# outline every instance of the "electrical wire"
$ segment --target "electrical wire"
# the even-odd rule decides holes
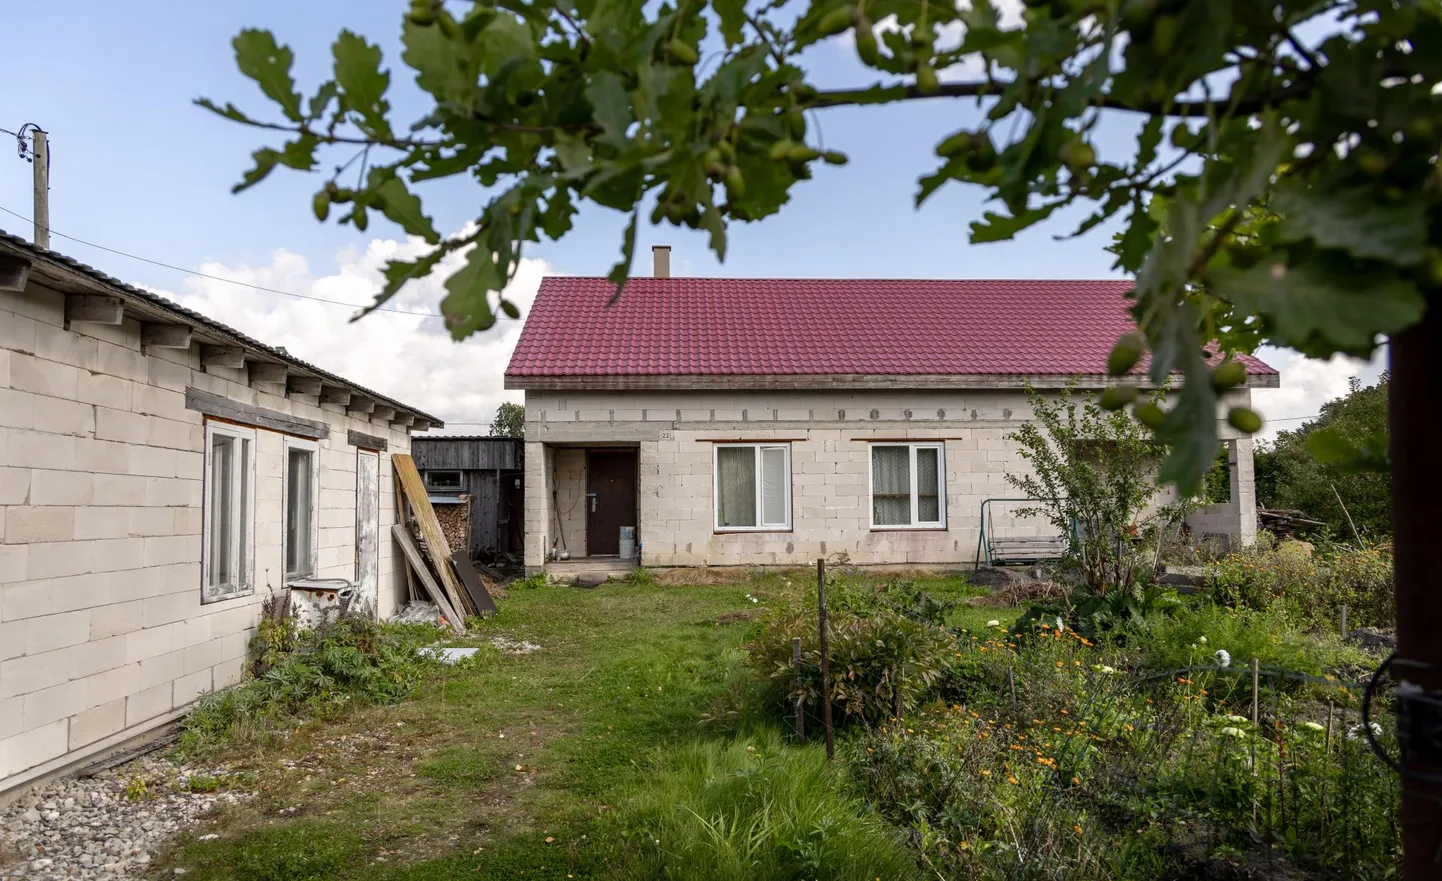
[[[71,236],[51,228],[47,231],[54,236],[66,239],[88,247],[189,275],[235,285],[257,291],[355,309],[365,308],[357,304],[267,287],[187,269],[180,266],[132,254]],[[409,310],[382,306],[371,311],[386,312],[421,317],[445,317],[438,312]],[[33,223],[32,219],[0,205],[0,210],[25,222]]]

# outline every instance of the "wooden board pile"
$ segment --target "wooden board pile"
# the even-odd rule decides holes
[[[426,595],[440,610],[443,623],[459,632],[465,631],[465,616],[493,614],[497,609],[486,585],[465,555],[463,543],[461,552],[454,554],[411,456],[397,453],[392,458],[397,486],[396,497],[398,520],[392,531],[401,548],[407,563],[406,573],[412,596],[417,596],[412,578],[420,581]]]

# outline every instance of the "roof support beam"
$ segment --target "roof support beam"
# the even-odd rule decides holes
[[[352,398],[352,393],[348,390],[340,387],[328,385],[323,385],[320,393],[320,402],[333,404],[348,405]]]
[[[201,349],[201,365],[206,368],[221,368],[240,369],[245,367],[245,353],[243,348],[236,347],[202,344]]]
[[[428,431],[432,425],[428,420],[421,418],[416,418],[411,425],[412,432],[421,432]]]
[[[283,383],[287,382],[288,369],[286,365],[282,363],[252,361],[247,364],[249,382]]]
[[[404,426],[413,426],[415,419],[414,414],[404,413],[398,413],[391,418],[390,422],[395,425]]]
[[[369,414],[375,409],[376,405],[375,401],[368,397],[361,395],[352,395],[351,399],[348,405],[348,411],[363,414]]]
[[[323,384],[321,378],[296,375],[290,375],[287,380],[287,389],[291,394],[320,395],[323,389]]]
[[[371,419],[375,421],[388,422],[394,417],[396,412],[393,407],[380,405],[376,405],[371,413]]]
[[[70,322],[90,323],[108,325],[120,325],[123,320],[124,309],[122,300],[117,297],[81,294],[66,294],[65,311],[65,321]]]
[[[148,347],[188,349],[192,341],[192,330],[189,325],[147,322],[142,324],[141,331],[142,346]]]
[[[31,265],[29,261],[17,256],[0,256],[0,291],[15,292],[23,291],[27,283]]]

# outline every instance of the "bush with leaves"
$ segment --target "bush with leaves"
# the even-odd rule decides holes
[[[1395,625],[1394,583],[1391,550],[1388,545],[1360,548],[1348,545],[1322,545],[1311,554],[1296,544],[1278,543],[1263,536],[1257,543],[1227,556],[1216,565],[1213,576],[1214,594],[1218,602],[1246,609],[1282,612],[1304,627],[1324,631],[1335,631],[1339,626],[1342,605],[1347,607],[1350,626],[1390,627]]]
[[[234,737],[265,737],[274,721],[304,713],[324,714],[357,703],[389,704],[405,699],[438,662],[419,654],[419,647],[435,640],[436,630],[426,625],[381,624],[360,615],[345,615],[313,630],[296,630],[292,625],[272,621],[271,635],[286,634],[283,651],[267,640],[253,640],[252,649],[265,652],[256,659],[266,661],[256,677],[236,686],[204,696],[185,718],[182,747],[190,751],[202,751]]]
[[[865,616],[844,612],[829,615],[831,697],[839,725],[855,723],[874,724],[904,712],[939,685],[954,660],[954,639],[946,629],[889,609],[878,609]],[[752,669],[767,687],[770,702],[785,714],[793,713],[799,697],[807,711],[819,715],[822,695],[818,622],[813,610],[781,610],[772,613],[764,622],[757,638],[748,647]],[[792,663],[792,637],[801,638],[802,669],[799,681]]]
[[[1033,502],[1017,511],[1019,516],[1041,516],[1060,534],[1070,537],[1068,556],[1077,567],[1084,584],[1096,597],[1113,590],[1131,591],[1140,568],[1147,581],[1146,562],[1136,541],[1149,529],[1157,532],[1179,521],[1183,511],[1181,505],[1165,505],[1148,514],[1147,509],[1161,491],[1154,475],[1163,453],[1149,433],[1122,411],[1104,411],[1090,396],[1078,394],[1073,383],[1052,398],[1027,388],[1033,418],[1008,436],[1017,444],[1020,457],[1030,466],[1030,473],[1006,474],[1006,481]]]

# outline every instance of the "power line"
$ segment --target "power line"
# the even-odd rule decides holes
[[[113,254],[189,275],[239,286],[258,291],[356,309],[364,308],[356,304],[262,286],[192,270],[176,265],[132,254],[84,240],[50,229],[50,234],[93,248]],[[382,306],[371,310],[421,317],[445,317],[437,312],[408,310]],[[33,220],[0,205],[0,210],[28,223],[33,223]]]

